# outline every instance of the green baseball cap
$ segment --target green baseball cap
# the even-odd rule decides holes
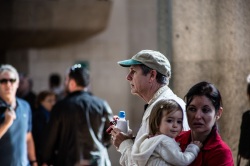
[[[133,65],[136,65],[143,64],[147,66],[152,69],[154,69],[160,73],[166,76],[171,76],[171,66],[168,59],[161,53],[157,51],[151,50],[142,50],[139,52],[130,59],[121,61],[120,61],[117,63],[123,67],[129,67]]]

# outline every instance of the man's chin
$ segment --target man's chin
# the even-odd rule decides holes
[[[7,97],[15,97],[15,95],[11,92],[6,92],[4,95]]]
[[[13,99],[17,96],[12,94],[12,93],[6,93],[3,95],[1,95],[1,98],[9,100],[9,99]]]
[[[131,94],[136,95],[138,95],[138,93],[137,93],[131,89]]]

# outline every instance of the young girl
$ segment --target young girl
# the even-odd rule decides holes
[[[132,150],[132,156],[137,166],[154,165],[160,166],[167,165],[188,165],[196,158],[199,151],[202,145],[199,141],[195,141],[188,145],[185,151],[186,152],[182,152],[178,144],[175,140],[175,137],[179,135],[182,130],[183,112],[180,106],[173,100],[169,100],[165,99],[157,102],[153,109],[149,118],[149,134],[146,134],[141,137],[135,142],[135,146]]]

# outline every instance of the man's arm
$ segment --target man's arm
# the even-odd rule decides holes
[[[121,143],[119,149],[117,150],[121,152],[121,156],[119,161],[122,166],[131,166],[135,165],[134,161],[132,159],[132,154],[131,156],[132,150],[132,148],[134,143],[132,139],[127,139],[125,140]]]
[[[134,165],[131,154],[132,150],[133,143],[134,143],[132,138],[132,134],[129,134],[128,135],[122,132],[117,128],[113,128],[113,130],[111,132],[112,136],[113,144],[121,154],[121,156],[120,161],[119,161],[122,166],[130,166]],[[132,131],[130,132],[132,133]]]
[[[32,134],[30,133],[32,132],[28,132],[26,137],[27,139],[28,156],[31,166],[38,166],[38,164],[36,160],[35,149],[33,138]]]
[[[13,123],[13,122],[16,117],[16,115],[14,111],[12,110],[10,110],[6,109],[4,114],[5,116],[4,121],[0,126],[0,140],[5,133],[6,133],[9,128]]]

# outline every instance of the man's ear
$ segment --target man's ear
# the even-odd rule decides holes
[[[156,78],[157,72],[156,70],[151,70],[149,74],[150,74],[150,79],[152,79],[152,80]]]
[[[70,79],[69,82],[69,87],[71,91],[75,89],[76,85],[76,83],[74,79]]]

